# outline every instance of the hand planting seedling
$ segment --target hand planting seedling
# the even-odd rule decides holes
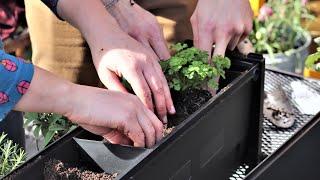
[[[204,87],[208,87],[211,89],[217,89],[218,87],[217,78],[220,77],[225,78],[225,73],[224,69],[230,68],[231,62],[229,58],[220,56],[215,56],[212,61],[213,65],[209,63],[208,53],[200,50],[194,47],[188,48],[188,45],[179,43],[171,47],[175,51],[175,55],[170,58],[169,60],[160,62],[165,75],[168,81],[170,88],[176,91],[184,91],[189,88],[194,89],[203,89]]]

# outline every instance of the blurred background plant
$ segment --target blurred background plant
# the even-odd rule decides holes
[[[268,54],[272,56],[276,53],[283,53],[290,54],[290,50],[291,51],[298,48],[304,44],[306,40],[304,36],[305,30],[302,26],[301,21],[304,19],[312,19],[314,18],[309,12],[306,6],[307,0],[270,0],[262,6],[259,13],[258,17],[254,19],[253,31],[249,38],[253,45],[257,53]]]
[[[25,162],[26,158],[26,152],[11,140],[7,139],[7,135],[3,133],[0,136],[0,178],[1,178],[16,168],[20,165]]]
[[[51,113],[26,113],[24,119],[25,117],[25,126],[28,126],[30,123],[34,128],[34,129],[33,133],[37,140],[37,147],[39,150],[39,145],[38,141],[41,135],[44,137],[44,146],[46,146],[50,143],[56,140],[76,127],[76,125],[72,124],[67,118],[60,115],[55,114]]]
[[[305,64],[306,68],[307,68],[314,71],[320,72],[320,37],[314,39],[315,43],[318,45],[317,52],[316,52],[313,54],[309,55],[307,59],[306,60]]]

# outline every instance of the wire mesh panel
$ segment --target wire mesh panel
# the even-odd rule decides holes
[[[275,90],[280,84],[286,93],[294,108],[293,111],[295,119],[295,124],[290,128],[286,129],[282,129],[278,128],[271,123],[266,117],[264,117],[263,124],[262,145],[261,149],[262,153],[266,156],[270,155],[276,150],[285,142],[295,133],[310,120],[313,116],[309,115],[301,114],[299,110],[295,107],[292,99],[290,95],[292,91],[290,84],[294,81],[298,81],[306,85],[312,89],[320,93],[320,81],[301,79],[297,77],[290,76],[268,70],[266,70],[265,79],[265,92],[270,93]],[[252,168],[244,164],[244,165],[240,166],[229,179],[232,180],[242,180],[245,176]]]

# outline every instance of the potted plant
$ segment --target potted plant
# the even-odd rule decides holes
[[[95,176],[112,176],[118,179],[191,179],[224,179],[228,177],[234,168],[236,168],[246,160],[253,160],[249,162],[257,162],[260,154],[260,143],[262,116],[264,65],[263,57],[253,53],[245,57],[238,54],[229,54],[232,64],[228,58],[218,56],[213,59],[215,66],[209,63],[207,54],[195,48],[180,44],[174,46],[176,53],[169,61],[161,63],[172,91],[172,95],[176,106],[177,114],[167,118],[174,128],[172,132],[167,134],[164,138],[151,149],[135,148],[128,146],[114,145],[103,142],[101,138],[86,131],[79,127],[64,136],[52,144],[48,146],[36,156],[31,159],[14,172],[7,176],[7,178],[20,179],[43,179],[47,175],[56,175],[60,177],[61,173],[70,175],[70,167],[79,174],[87,170],[94,172]],[[215,88],[219,87],[216,95],[212,96],[207,87]],[[215,81],[218,76],[222,77],[219,82]]]
[[[266,60],[266,66],[272,67],[291,72],[302,73],[304,66],[304,60],[308,55],[308,48],[311,43],[311,35],[302,27],[301,22],[302,19],[310,19],[314,18],[310,14],[305,6],[306,1],[298,0],[269,0],[260,10],[258,18],[254,19],[253,31],[249,37],[254,47],[256,52],[262,54]]]
[[[320,47],[318,47],[317,50],[317,52],[308,56],[305,62],[305,67],[304,74],[306,77],[310,77],[320,79]],[[320,37],[319,37],[314,40],[317,45],[320,46]]]

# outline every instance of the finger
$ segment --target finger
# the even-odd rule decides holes
[[[144,110],[146,114],[149,118],[151,120],[151,124],[152,123],[155,130],[156,140],[158,143],[163,137],[163,125],[160,120],[156,117],[154,113],[153,113],[147,109],[144,109]]]
[[[111,143],[114,144],[128,145],[132,145],[132,141],[126,136],[122,133],[116,130],[115,130],[111,131],[111,132],[107,134],[103,134],[102,137],[103,137]]]
[[[104,71],[103,75],[100,76],[100,79],[102,82],[108,89],[122,92],[127,92],[126,88],[123,85],[120,81],[117,75],[114,73],[108,70],[107,70],[105,71]]]
[[[213,43],[213,38],[211,33],[208,33],[204,31],[199,30],[199,35],[198,46],[195,46],[198,48],[204,51],[208,52],[209,58],[210,60],[211,58]]]
[[[220,55],[223,56],[225,55],[225,53],[227,46],[229,43],[231,39],[232,38],[228,35],[220,35],[222,36],[217,36],[218,38],[216,40],[215,45],[214,56]]]
[[[148,67],[150,68],[144,68],[144,76],[145,76],[149,86],[151,89],[154,100],[154,103],[158,114],[160,119],[165,123],[167,123],[167,113],[165,96],[161,78],[158,75],[158,74],[153,66],[152,68]]]
[[[88,131],[92,132],[93,133],[101,136],[108,140],[110,142],[114,144],[130,145],[131,144],[131,140],[123,134],[118,131],[117,130],[104,127],[99,126],[95,126],[83,124],[78,124],[82,127]]]
[[[150,45],[148,40],[144,38],[138,38],[137,41],[141,42],[146,48],[150,50],[150,52],[153,52],[153,50],[151,46],[152,45]]]
[[[129,72],[131,73],[125,75],[126,80],[127,79],[136,95],[137,95],[144,105],[149,109],[153,111],[154,108],[152,99],[152,95],[149,87],[142,72],[138,72],[135,70],[133,70]]]
[[[193,36],[193,42],[195,47],[199,47],[199,34],[198,25],[197,14],[193,14],[191,18],[190,17],[191,26],[192,24]]]
[[[154,63],[155,68],[157,73],[161,79],[162,84],[164,92],[166,104],[167,109],[170,114],[175,114],[176,112],[173,102],[169,86],[168,85],[167,80],[161,68],[160,64],[156,62],[157,63]]]
[[[239,36],[234,36],[230,41],[228,47],[229,49],[233,51],[237,46],[239,43],[239,41],[241,37]]]
[[[160,60],[168,60],[170,57],[170,53],[165,40],[164,38],[162,28],[161,30],[159,26],[158,32],[153,35],[149,41],[152,47],[152,48],[157,55]]]
[[[152,121],[149,117],[145,112],[142,112],[138,114],[138,117],[139,123],[144,133],[145,137],[146,146],[149,148],[150,148],[155,144],[157,140],[155,127],[153,125]],[[159,119],[158,121],[160,122]]]
[[[134,118],[136,119],[132,119],[129,121],[125,121],[124,127],[120,127],[120,133],[122,128],[123,128],[123,134],[127,136],[127,137],[133,141],[134,148],[135,147],[145,147],[146,145],[145,137],[145,133],[142,128],[139,122],[140,121],[138,115]]]

